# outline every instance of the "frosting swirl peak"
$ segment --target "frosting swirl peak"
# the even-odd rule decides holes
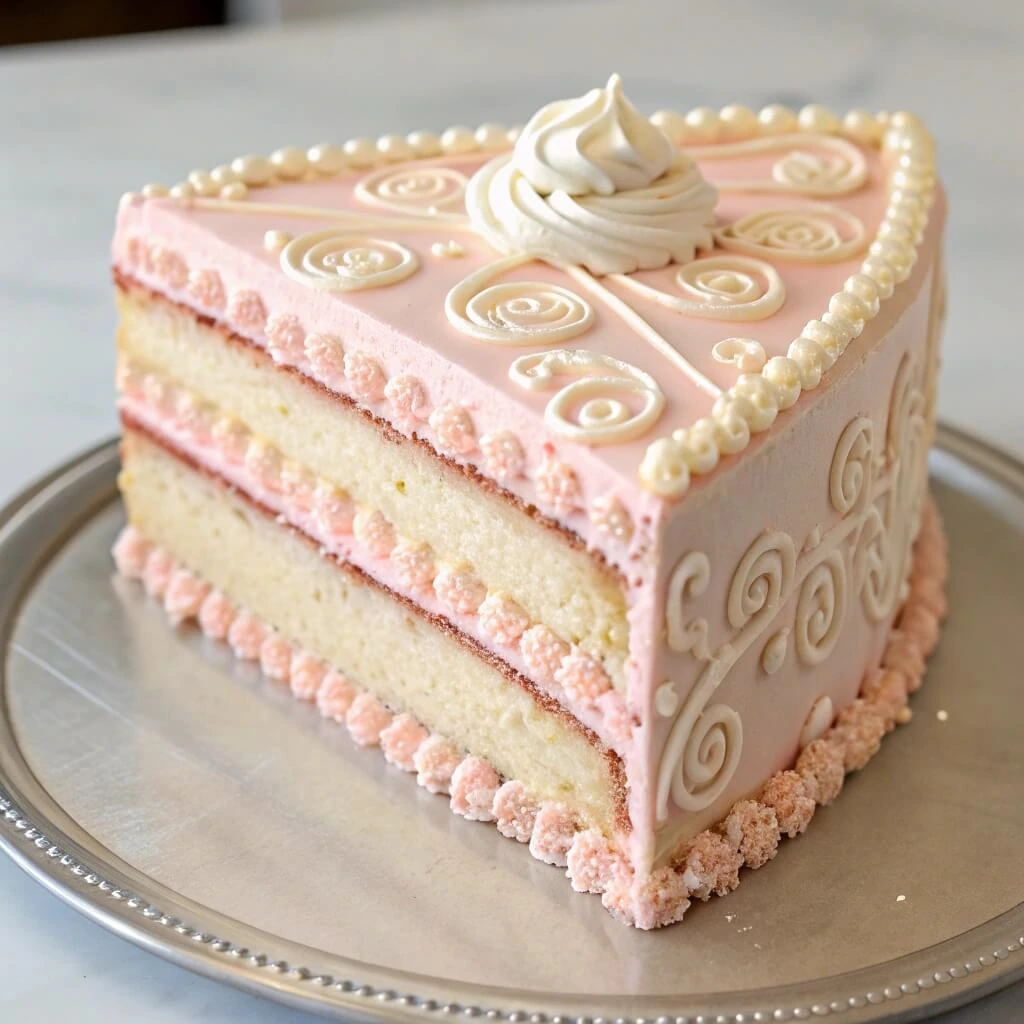
[[[514,161],[518,169],[538,194],[545,196],[560,190],[571,196],[595,194],[607,196],[619,191],[646,187],[667,171],[672,163],[673,147],[669,139],[624,97],[620,76],[612,75],[606,87],[593,89],[581,98],[554,102],[542,108],[529,120],[515,146]]]
[[[692,260],[698,248],[710,248],[717,191],[705,181],[696,165],[622,95],[620,79],[614,74],[605,89],[596,89],[579,99],[550,103],[531,118],[511,154],[495,158],[471,178],[466,193],[467,212],[479,233],[501,253],[531,255],[554,263],[581,266],[596,274],[628,273]]]

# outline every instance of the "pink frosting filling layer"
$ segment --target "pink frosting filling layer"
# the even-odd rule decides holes
[[[360,568],[389,589],[422,607],[426,612],[446,618],[467,635],[560,702],[610,748],[623,755],[631,748],[632,724],[622,696],[615,692],[599,663],[558,638],[541,623],[533,623],[498,598],[489,600],[483,584],[461,571],[436,567],[421,546],[399,543],[390,524],[377,513],[356,512],[345,496],[326,497],[317,493],[312,479],[300,476],[291,481],[278,453],[267,448],[259,459],[233,448],[230,441],[217,436],[210,421],[167,414],[144,395],[146,380],[138,380],[123,393],[118,408],[158,436],[164,436],[199,465],[233,485],[315,540],[322,549]],[[176,617],[182,620],[195,612],[187,610]],[[496,640],[503,637],[514,642],[499,645]]]

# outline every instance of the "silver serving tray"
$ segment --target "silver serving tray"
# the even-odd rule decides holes
[[[844,1022],[913,1019],[965,1002],[1024,974],[1024,693],[1024,466],[955,431],[943,428],[932,464],[933,488],[946,521],[952,548],[951,616],[908,727],[893,734],[867,770],[849,779],[841,799],[728,898],[693,907],[682,926],[646,935],[614,923],[595,898],[573,894],[565,879],[488,826],[464,822],[372,751],[359,750],[342,731],[192,630],[176,632],[140,588],[113,575],[108,552],[123,517],[114,491],[118,449],[112,442],[63,466],[0,513],[0,634],[5,652],[0,690],[0,847],[40,883],[101,925],[183,966],[287,1003],[347,1019],[399,1021],[462,1017],[541,1024],[648,1021],[669,1024],[835,1018]]]

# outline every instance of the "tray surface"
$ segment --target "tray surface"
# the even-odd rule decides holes
[[[464,822],[374,752],[357,749],[344,732],[193,630],[172,631],[158,605],[113,572],[108,550],[124,518],[114,493],[117,449],[113,442],[62,467],[11,505],[0,521],[0,635],[5,653],[0,681],[0,846],[42,883],[104,926],[183,965],[297,1005],[350,1019],[419,1020],[452,1014],[540,1022],[556,1017],[741,1022],[831,1017],[845,1021],[910,1019],[964,1002],[1024,974],[1024,909],[1020,851],[1024,845],[1024,703],[1021,693],[1024,633],[1024,467],[962,434],[943,428],[932,463],[932,485],[952,543],[951,616],[908,727],[894,732],[865,772],[848,778],[841,799],[728,898],[693,907],[683,926],[644,935],[614,923],[595,898],[574,895],[563,877],[487,826]]]

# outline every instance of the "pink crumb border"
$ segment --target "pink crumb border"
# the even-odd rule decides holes
[[[864,679],[859,698],[840,712],[832,728],[803,749],[792,768],[773,775],[755,798],[737,801],[723,820],[682,845],[666,864],[648,875],[636,874],[612,839],[578,821],[564,805],[534,799],[520,781],[503,779],[485,759],[462,755],[452,743],[430,732],[408,714],[396,714],[310,654],[288,643],[274,629],[238,607],[128,525],[112,548],[115,562],[122,575],[142,581],[149,595],[162,601],[173,623],[194,619],[208,636],[228,642],[238,657],[259,661],[271,678],[290,687],[297,698],[314,702],[324,717],[344,724],[357,744],[380,747],[390,764],[416,774],[417,782],[431,792],[449,795],[452,811],[472,820],[493,821],[501,834],[527,844],[533,857],[565,868],[574,890],[601,894],[603,905],[621,922],[648,930],[680,921],[692,900],[727,894],[739,885],[741,867],[757,868],[774,858],[781,839],[804,833],[817,807],[831,803],[839,794],[846,773],[863,768],[891,729],[910,720],[909,698],[922,684],[926,659],[935,648],[946,612],[947,544],[938,512],[931,498],[924,505],[905,602],[891,632],[880,667]]]

